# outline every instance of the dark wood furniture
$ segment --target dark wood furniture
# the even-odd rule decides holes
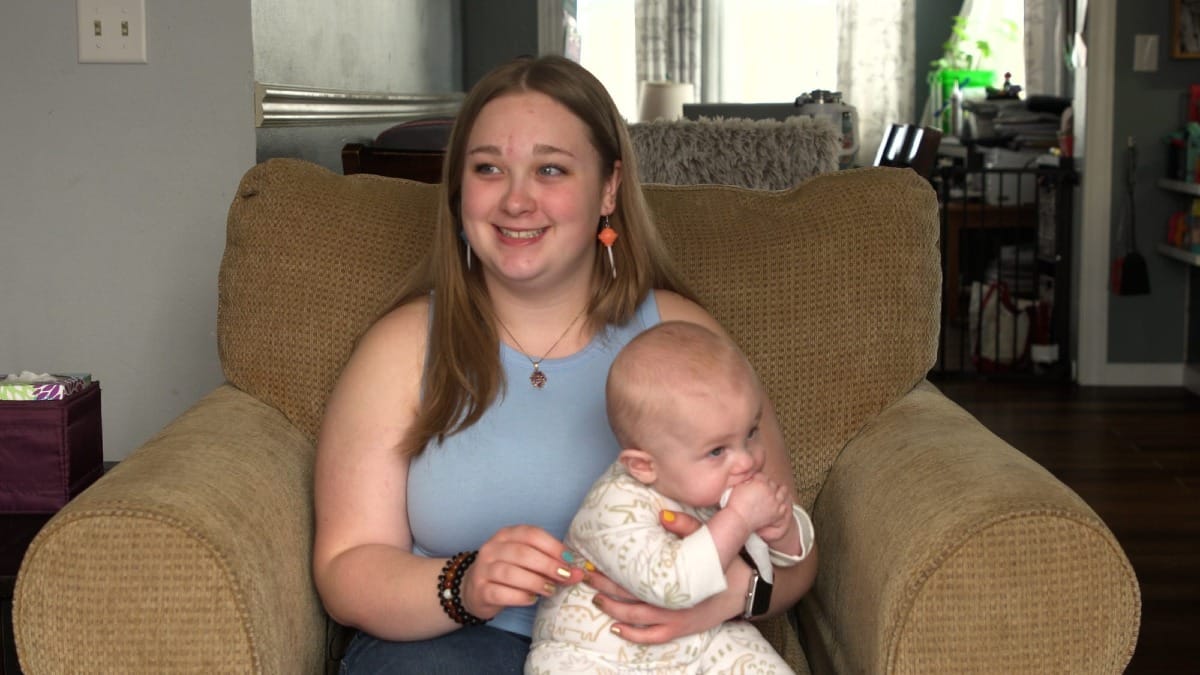
[[[381,132],[372,143],[349,143],[344,146],[342,152],[343,175],[365,173],[406,179],[429,183],[441,182],[444,153],[453,127],[454,117],[430,117],[410,120],[395,125]]]
[[[957,323],[961,317],[961,293],[960,280],[961,244],[963,232],[967,230],[990,230],[1011,228],[1017,230],[1029,230],[1037,227],[1037,213],[1034,205],[998,206],[960,200],[951,200],[943,205],[946,226],[945,257],[945,303],[948,320]]]
[[[16,654],[13,629],[12,608],[13,593],[17,574],[25,551],[43,525],[51,518],[53,514],[0,514],[0,675],[17,675],[21,673]]]
[[[436,183],[441,181],[444,152],[433,150],[407,150],[352,143],[344,146],[342,152],[343,173],[347,175],[365,173],[413,180],[429,183]]]

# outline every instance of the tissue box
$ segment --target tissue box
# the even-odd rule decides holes
[[[0,401],[63,400],[81,391],[91,383],[91,374],[67,374],[65,375],[53,375],[53,381],[29,381],[23,378],[15,378],[10,375],[0,375]]]
[[[54,513],[103,474],[103,457],[100,386],[98,382],[90,382],[82,390],[64,399],[0,401],[0,513]]]

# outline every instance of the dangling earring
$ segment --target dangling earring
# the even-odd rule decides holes
[[[468,270],[471,270],[472,264],[472,251],[470,243],[465,234],[465,231],[461,230],[459,232],[459,236],[465,246],[466,252],[466,265]]]
[[[599,241],[606,247],[611,270],[614,280],[616,277],[616,273],[614,260],[612,246],[618,238],[618,233],[610,226],[609,217],[606,215],[601,218],[601,230],[598,235]]]

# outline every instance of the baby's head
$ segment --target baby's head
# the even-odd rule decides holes
[[[623,449],[619,459],[634,478],[683,504],[698,507],[715,506],[724,490],[745,480],[762,468],[764,454],[758,429],[766,400],[750,363],[730,339],[696,324],[669,320],[638,334],[617,356],[609,372],[606,389],[608,420]]]

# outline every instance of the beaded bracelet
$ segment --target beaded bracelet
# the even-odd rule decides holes
[[[445,613],[458,624],[471,626],[485,624],[486,620],[473,615],[464,608],[461,601],[460,590],[462,580],[467,570],[476,559],[477,551],[466,551],[459,553],[447,561],[438,578],[438,598]]]

